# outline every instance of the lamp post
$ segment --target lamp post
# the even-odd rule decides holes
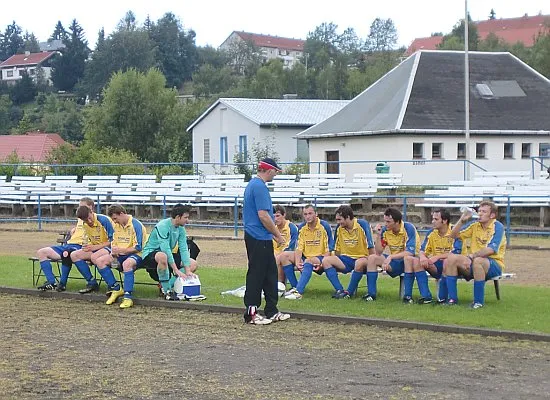
[[[470,179],[470,113],[469,108],[470,104],[469,97],[469,56],[468,52],[469,46],[469,32],[468,9],[467,0],[465,0],[464,34],[464,50],[464,58],[465,76],[464,80],[465,88],[464,86],[465,100],[465,156],[466,160],[465,173],[465,179],[468,180]]]

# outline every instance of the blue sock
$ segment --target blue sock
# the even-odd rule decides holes
[[[349,282],[347,290],[350,295],[354,295],[357,290],[359,284],[364,274],[360,272],[358,272],[354,270],[351,275],[350,282]]]
[[[377,293],[377,284],[378,272],[367,272],[367,285],[368,291],[367,289],[368,294],[375,298]]]
[[[412,293],[413,289],[415,274],[413,273],[405,272],[404,275],[404,281],[403,279],[404,285],[404,297],[412,297]]]
[[[484,304],[485,283],[485,280],[479,281],[475,280],[474,283],[474,303],[477,303]]]
[[[127,298],[132,298],[132,294],[134,287],[135,276],[134,275],[134,271],[132,270],[133,271],[128,271],[124,272],[124,292],[125,290],[124,297]]]
[[[325,272],[326,276],[334,288],[335,290],[340,291],[338,290],[343,290],[343,287],[340,282],[338,277],[338,273],[336,269],[334,267],[326,269],[325,268]]]
[[[86,280],[89,285],[93,285],[98,283],[96,281],[93,277],[89,266],[87,262],[83,260],[81,260],[74,262],[74,263],[78,270],[81,274]]]
[[[40,261],[40,267],[42,270],[46,279],[50,284],[54,284],[56,283],[56,279],[52,269],[52,266],[50,260],[43,260],[45,261]]]
[[[300,278],[298,282],[296,287],[297,291],[301,294],[303,294],[305,290],[305,288],[311,278],[313,270],[313,265],[310,263],[304,263]]]
[[[415,275],[418,287],[421,297],[425,298],[426,299],[432,299],[432,295],[429,289],[428,282],[428,276],[426,272],[424,271],[419,271],[421,272],[416,272]]]
[[[295,265],[291,264],[282,267],[286,278],[289,282],[292,288],[296,287],[298,283],[294,270],[294,266]]]
[[[115,278],[113,273],[110,267],[108,265],[107,267],[100,269],[98,268],[100,274],[103,278],[108,288],[109,289],[116,290],[120,290],[120,286],[116,279]]]
[[[170,291],[171,287],[169,282],[170,276],[168,269],[161,269],[157,267],[157,271],[159,278],[159,282],[161,285],[164,292],[167,293]]]
[[[442,275],[439,281],[439,288],[438,297],[440,301],[443,301],[447,299],[448,295],[447,282],[447,277],[443,275]]]
[[[60,281],[59,283],[65,286],[66,286],[69,276],[72,266],[70,265],[61,264],[61,272]]]
[[[457,286],[457,276],[447,276],[446,280],[447,284],[448,292],[448,299],[451,300],[458,301]]]

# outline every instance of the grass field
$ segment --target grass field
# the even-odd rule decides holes
[[[393,319],[489,328],[529,332],[550,333],[550,310],[548,303],[550,288],[513,285],[506,285],[505,281],[501,282],[502,301],[496,300],[492,283],[488,283],[486,289],[486,308],[479,310],[469,310],[468,305],[472,297],[472,283],[459,282],[459,295],[462,300],[460,305],[452,308],[433,305],[403,305],[398,297],[399,280],[380,275],[378,287],[379,295],[376,303],[366,303],[359,298],[344,300],[331,299],[332,288],[325,277],[314,275],[302,300],[296,301],[281,299],[279,303],[280,309],[286,311],[308,312],[324,314]],[[199,269],[202,285],[202,292],[207,298],[206,303],[233,306],[242,306],[242,299],[232,296],[222,296],[220,292],[243,286],[246,272],[245,267],[227,266],[203,266]],[[33,286],[31,262],[26,257],[18,255],[0,255],[0,272],[2,286],[29,288]],[[136,285],[136,297],[156,297],[159,293],[155,285]],[[75,291],[84,286],[84,280],[69,279],[68,291]],[[139,270],[136,276],[136,282],[152,283],[145,271]],[[365,292],[365,279],[363,279],[359,291],[359,296]],[[342,276],[341,280],[345,287],[349,276]],[[74,268],[71,276],[78,277],[78,273]],[[432,293],[436,290],[432,282]]]

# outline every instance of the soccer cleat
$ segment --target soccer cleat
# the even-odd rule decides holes
[[[297,290],[293,289],[292,290],[286,293],[284,297],[285,299],[292,300],[298,300],[302,299],[303,295],[298,292]]]
[[[283,313],[279,312],[277,312],[277,313],[269,318],[272,322],[284,321],[289,319],[290,318],[290,314]]]
[[[180,300],[176,292],[172,291],[170,291],[165,295],[165,299],[171,301],[178,301]]]
[[[417,304],[423,305],[424,304],[431,304],[433,302],[432,298],[424,298],[422,297],[418,299]]]
[[[43,285],[38,287],[37,289],[43,291],[47,291],[54,290],[56,289],[56,285],[54,282],[53,284],[49,282],[45,282]]]
[[[345,290],[340,290],[333,294],[332,298],[339,299],[350,299],[350,297],[349,292],[348,292]]]
[[[247,322],[248,324],[259,325],[264,325],[271,324],[273,321],[258,314],[254,314],[250,317],[252,318]]]
[[[79,293],[82,294],[86,294],[98,291],[99,289],[99,285],[96,283],[92,284],[87,284],[85,288],[79,290]]]
[[[453,306],[457,305],[457,301],[453,299],[449,299],[448,301],[444,303],[444,305],[449,306]]]
[[[472,303],[470,306],[471,309],[479,309],[483,307],[484,305],[481,303]]]
[[[411,296],[404,296],[402,301],[404,305],[405,304],[414,304],[414,301]]]
[[[369,295],[371,294],[367,294],[363,296],[362,295],[362,299],[367,302],[371,302],[376,301],[376,297]]]
[[[66,285],[59,283],[56,288],[55,290],[58,292],[62,292],[66,291]]]
[[[122,309],[124,309],[129,308],[133,306],[133,300],[129,298],[123,298],[123,299],[119,307]]]
[[[124,291],[122,288],[118,290],[111,290],[111,293],[107,301],[106,302],[107,305],[111,305],[111,304],[115,303],[120,296],[124,295]]]
[[[447,300],[445,299],[439,299],[433,304],[439,305],[443,305],[445,304]]]

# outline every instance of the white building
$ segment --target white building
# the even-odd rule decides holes
[[[42,68],[43,78],[47,81],[49,81],[51,76],[51,59],[58,53],[55,51],[43,51],[45,52],[35,53],[26,52],[23,54],[17,54],[10,57],[6,60],[0,63],[0,79],[7,82],[9,84],[13,84],[18,80],[20,80],[25,73],[35,80],[38,72],[37,68]]]
[[[237,31],[233,31],[229,36],[218,48],[228,51],[238,42],[251,42],[260,49],[265,61],[277,58],[282,59],[284,68],[290,68],[302,58],[305,41],[300,39],[289,38],[245,32]]]
[[[452,180],[464,180],[464,161],[466,157],[464,84],[464,53],[456,51],[422,51],[412,55],[360,94],[341,110],[324,121],[300,133],[297,137],[309,141],[309,158],[311,162],[340,161],[327,171],[325,164],[320,172],[344,173],[350,178],[355,173],[374,173],[376,161],[385,161],[390,164],[391,172],[402,173],[404,184],[444,184]],[[533,156],[550,156],[550,81],[510,53],[492,53],[470,52],[470,135],[469,158],[472,162],[471,171],[484,169],[492,171],[531,170]],[[374,160],[369,163],[345,163],[353,160]]]
[[[307,160],[308,156],[307,142],[295,139],[297,134],[307,128],[327,118],[350,102],[346,100],[257,99],[231,98],[220,98],[190,125],[187,131],[192,133],[193,149],[193,163],[201,163],[198,168],[204,173],[232,172],[234,167],[227,164],[233,163],[236,155],[251,152],[255,146],[264,147],[268,144],[281,163],[291,163],[298,159]]]

